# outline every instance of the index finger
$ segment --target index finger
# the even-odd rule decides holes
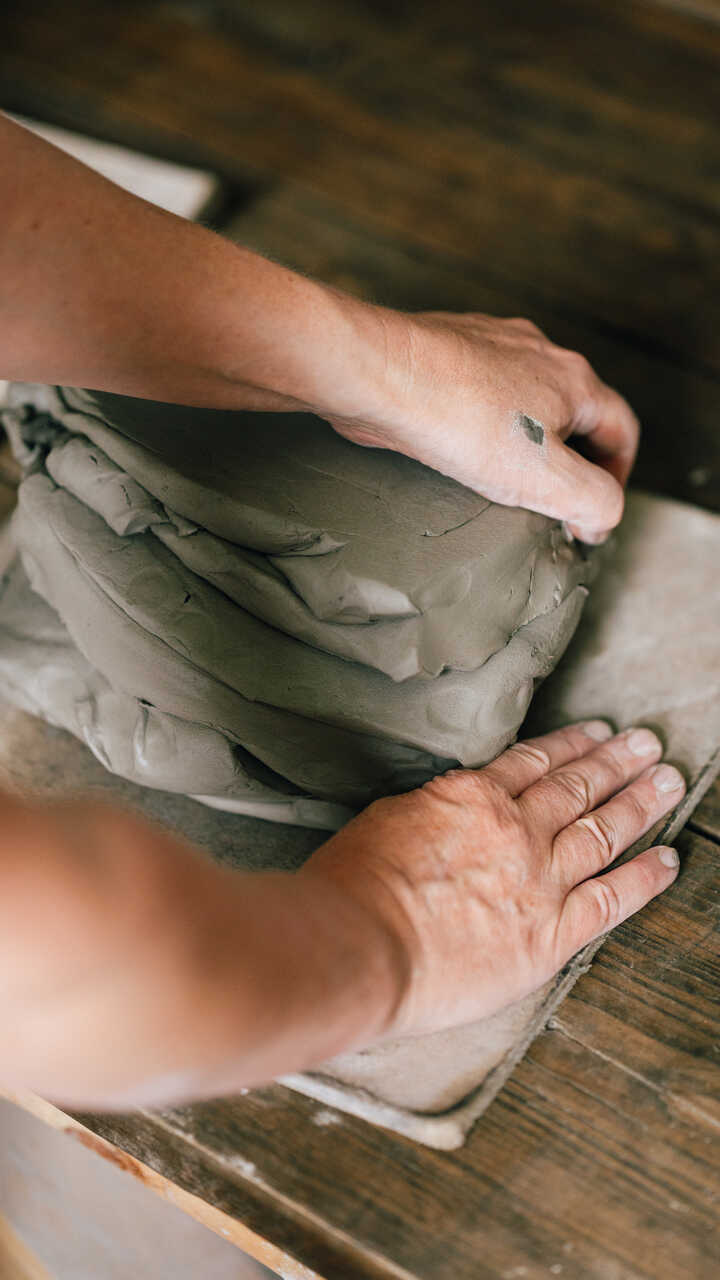
[[[505,788],[514,798],[552,770],[581,757],[612,737],[612,728],[603,720],[594,720],[571,725],[539,737],[518,742],[505,751],[481,771],[484,775]]]

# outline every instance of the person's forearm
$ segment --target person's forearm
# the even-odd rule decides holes
[[[178,1033],[184,1045],[195,1042],[200,1051],[187,1086],[188,1096],[214,1096],[273,1079],[278,1075],[314,1066],[343,1051],[381,1038],[404,992],[404,957],[390,931],[329,879],[285,874],[239,874],[233,871],[214,883],[207,933],[210,945],[192,970],[194,977],[177,985]]]
[[[0,116],[0,166],[6,176],[0,211],[0,377],[87,386],[141,397],[222,408],[295,409],[355,413],[362,406],[342,402],[349,367],[366,393],[382,380],[385,360],[383,312],[293,272],[133,196],[8,119]]]
[[[222,867],[179,838],[125,810],[85,802],[38,809],[1,795],[4,893],[0,906],[0,1012],[0,1079],[5,1087],[31,1089],[64,1104],[103,1109],[167,1104],[232,1092],[318,1063],[340,1051],[381,1038],[403,996],[406,979],[404,950],[381,916],[325,875],[241,872]]]

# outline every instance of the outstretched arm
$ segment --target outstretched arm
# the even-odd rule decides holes
[[[624,400],[599,380],[582,356],[555,346],[530,322],[474,314],[404,313],[368,304],[289,270],[129,194],[12,121],[0,116],[0,170],[5,176],[0,204],[0,377],[78,385],[183,404],[263,410],[311,410],[328,419],[339,432],[358,443],[405,452],[499,502],[530,507],[563,520],[586,541],[598,541],[621,519],[623,489],[635,455],[639,426]],[[572,433],[585,436],[595,461],[586,461],[563,443]]]
[[[0,1081],[7,1088],[29,1088],[62,1103],[97,1108],[161,1105],[233,1092],[381,1039],[457,1025],[491,1013],[540,986],[585,943],[622,921],[674,881],[678,858],[668,849],[653,849],[614,869],[613,860],[682,798],[684,787],[678,771],[658,764],[661,743],[646,729],[610,738],[608,726],[592,721],[513,747],[485,769],[452,772],[411,793],[377,802],[329,840],[295,873],[241,873],[222,868],[181,841],[127,813],[87,804],[33,810],[6,798],[0,808],[3,884],[0,911]]]

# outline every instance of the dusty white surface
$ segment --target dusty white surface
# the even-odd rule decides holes
[[[140,154],[123,147],[23,117],[15,115],[17,121],[103,175],[133,193],[185,218],[199,218],[217,194],[220,186],[217,177],[211,173]]]

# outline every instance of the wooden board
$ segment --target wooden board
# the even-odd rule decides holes
[[[122,38],[118,38],[117,8],[107,0],[75,0],[61,24],[50,0],[30,0],[3,16],[0,82],[10,105],[43,102],[46,114],[88,132],[132,139],[158,154],[191,155],[210,168],[246,184],[291,177],[332,198],[373,226],[399,232],[410,243],[474,257],[503,278],[530,282],[541,295],[588,315],[634,342],[699,367],[720,368],[720,298],[715,220],[718,198],[714,93],[720,33],[714,26],[631,2],[558,0],[551,8],[516,0],[501,5],[417,4],[408,23],[401,5],[389,3],[368,16],[361,7],[341,6],[329,21],[310,0],[295,4],[243,7],[224,29],[215,12],[131,2]]]
[[[507,1276],[536,1280],[559,1274],[566,1280],[712,1280],[719,1255],[720,1152],[716,1049],[720,1024],[718,952],[720,929],[720,846],[689,831],[678,841],[684,868],[675,890],[617,929],[564,1004],[561,1016],[536,1042],[459,1152],[432,1151],[275,1086],[235,1098],[154,1115],[102,1116],[78,1113],[75,1119],[198,1200],[244,1225],[243,1247],[260,1255],[249,1231],[329,1280],[505,1280]]]
[[[545,7],[526,1],[369,6],[349,0],[268,0],[262,5],[138,2],[123,7],[68,0],[61,19],[48,0],[27,0],[0,15],[0,84],[6,105],[181,162],[219,169],[231,181],[241,213],[278,195],[274,227],[279,253],[299,262],[315,216],[323,218],[309,247],[324,271],[412,307],[449,305],[532,314],[571,346],[585,346],[602,371],[638,404],[645,427],[643,486],[720,509],[720,453],[715,374],[703,354],[720,332],[705,304],[719,259],[712,222],[718,203],[715,129],[719,57],[717,28],[691,15],[715,18],[717,0],[584,0]],[[679,843],[685,866],[676,892],[615,933],[562,1008],[565,1020],[580,999],[595,1011],[568,1029],[543,1033],[460,1153],[430,1152],[348,1117],[336,1125],[312,1102],[279,1087],[192,1111],[193,1132],[171,1133],[145,1117],[83,1117],[112,1139],[112,1159],[130,1151],[167,1175],[168,1195],[190,1184],[207,1210],[224,1204],[233,1223],[287,1249],[282,1274],[297,1276],[301,1262],[331,1280],[383,1276],[462,1280],[678,1280],[703,1280],[717,1273],[718,1125],[702,1099],[718,1097],[717,901],[720,845],[693,828],[718,830],[720,787],[714,787]],[[482,182],[457,158],[472,148],[482,162],[488,137],[505,138],[520,167],[530,150],[541,163],[526,197],[512,197],[491,166]],[[552,287],[567,221],[546,239],[547,199],[563,200],[566,182],[571,200],[571,264]],[[603,207],[573,196],[573,177],[599,173],[608,196]],[[624,195],[629,190],[644,230],[639,244]],[[419,93],[395,73],[404,62],[420,85]],[[687,1021],[687,1004],[700,992],[700,1020]],[[338,225],[347,227],[359,250],[338,243]],[[427,176],[404,177],[426,164],[427,149],[435,150]],[[427,124],[442,92],[443,120]],[[406,154],[397,158],[391,147],[399,131]],[[360,149],[357,177],[342,184]],[[530,226],[537,194],[543,222]],[[348,159],[334,168],[334,155],[344,146]],[[372,103],[356,113],[361,94]]]

